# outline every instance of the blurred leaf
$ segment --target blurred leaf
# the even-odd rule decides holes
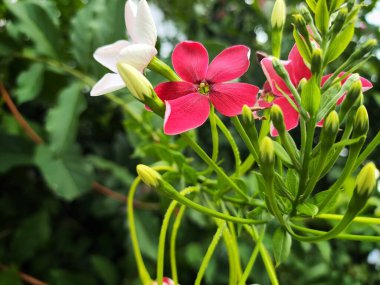
[[[78,146],[75,145],[62,156],[56,156],[48,146],[40,145],[37,149],[35,156],[35,162],[41,171],[47,184],[48,184],[51,190],[60,197],[68,200],[72,200],[85,193],[90,189],[93,178],[93,170],[90,164],[82,157]]]
[[[310,51],[307,45],[304,40],[299,34],[297,31],[296,27],[294,25],[293,32],[293,36],[295,40],[296,44],[297,47],[302,57],[306,62],[310,64],[311,62],[311,58],[312,56]]]
[[[60,37],[57,25],[51,12],[47,12],[47,6],[38,4],[33,1],[17,1],[5,0],[5,4],[9,9],[17,18],[20,21],[18,25],[19,29],[34,42],[36,51],[46,56],[57,57],[58,53],[58,48],[60,41]]]
[[[290,234],[286,232],[283,228],[278,228],[274,233],[272,239],[274,255],[276,262],[276,266],[279,266],[282,262],[286,260],[290,253],[290,252],[292,241]]]
[[[13,268],[8,268],[10,269],[7,269],[0,271],[0,284],[5,285],[23,285],[17,270]]]
[[[293,169],[289,169],[287,172],[286,178],[286,182],[287,188],[294,196],[297,194],[299,182],[299,176],[297,171]]]
[[[160,224],[157,216],[155,216],[151,213],[145,212],[140,211],[139,213],[135,213],[135,221],[138,239],[140,248],[143,255],[155,261],[157,257],[158,244],[158,240],[160,228]]]
[[[274,145],[274,149],[275,153],[282,161],[288,165],[292,166],[292,162],[290,157],[286,151],[282,146],[281,144],[275,141],[273,141]]]
[[[114,267],[114,266],[111,261],[106,258],[102,256],[96,255],[92,256],[91,257],[91,261],[92,265],[105,285],[117,285],[118,279],[117,272]]]
[[[65,152],[72,144],[75,141],[78,127],[79,115],[86,109],[86,100],[81,92],[82,84],[78,83],[73,83],[64,89],[59,95],[57,105],[49,111],[47,118],[46,128],[49,133],[51,148],[59,155]]]
[[[333,61],[339,57],[347,47],[352,39],[354,35],[355,28],[355,24],[354,22],[350,24],[334,38],[329,47],[325,56],[325,64],[329,64],[328,63]]]
[[[310,8],[314,13],[317,5],[317,2],[314,0],[306,0],[307,3]]]
[[[323,205],[324,207],[321,213],[323,213],[327,212],[333,208],[337,200],[339,195],[334,195],[334,198],[329,200],[325,206],[325,198],[329,195],[330,195],[331,190],[326,190],[318,193],[313,197],[310,199],[311,203],[315,205],[319,208]]]
[[[317,214],[318,214],[318,210],[319,210],[317,206],[309,202],[305,202],[297,206],[297,211],[301,214],[302,214],[313,217]]]
[[[32,100],[36,98],[41,90],[42,89],[43,81],[44,65],[38,63],[33,64],[26,70],[19,75],[17,79],[17,88],[14,93],[17,98],[18,103],[21,104]]]
[[[21,261],[25,261],[30,259],[41,249],[46,245],[50,238],[51,234],[50,222],[50,218],[48,213],[44,211],[40,211],[26,218],[17,228],[13,236],[12,241],[10,246],[11,250],[14,260]]]
[[[7,171],[13,167],[21,165],[28,165],[33,164],[33,158],[34,144],[29,140],[25,138],[19,136],[9,135],[0,130],[0,173]]]
[[[330,17],[327,4],[327,0],[318,0],[315,13],[315,19],[316,25],[319,30],[322,34],[326,34],[329,26],[329,17]]]

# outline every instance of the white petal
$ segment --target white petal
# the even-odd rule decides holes
[[[103,46],[97,49],[94,54],[94,58],[100,63],[114,72],[117,72],[117,68],[116,65],[120,58],[120,52],[130,44],[129,42],[124,40],[121,40],[109,45]]]
[[[125,5],[125,21],[127,32],[131,39],[132,39],[136,36],[134,34],[136,29],[135,28],[136,25],[135,25],[137,13],[137,6],[134,1],[130,0],[128,0]]]
[[[134,67],[138,70],[142,72],[147,66],[152,59],[157,53],[157,51],[154,47],[147,44],[132,44],[122,50],[120,54],[120,62],[128,63]]]
[[[141,0],[138,5],[137,13],[136,18],[135,24],[133,28],[134,30],[132,40],[136,43],[144,43],[153,46],[155,46],[157,39],[157,32],[155,24],[153,20],[151,12],[146,0]]]
[[[111,73],[107,73],[94,85],[91,91],[91,96],[97,96],[107,94],[125,87],[125,84],[121,78],[119,74]]]

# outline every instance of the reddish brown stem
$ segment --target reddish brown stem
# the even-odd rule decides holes
[[[12,114],[15,119],[24,130],[29,137],[37,144],[41,144],[43,143],[43,139],[32,129],[28,123],[23,117],[12,100],[9,94],[5,88],[2,82],[0,82],[0,91],[5,102]]]
[[[48,285],[48,283],[46,283],[30,275],[26,274],[22,272],[18,272],[18,274],[23,281],[29,284],[36,285]],[[9,269],[9,267],[4,265],[0,264],[0,270],[4,270]]]

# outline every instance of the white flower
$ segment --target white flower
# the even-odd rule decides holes
[[[93,57],[100,63],[112,71],[114,73],[107,73],[94,85],[91,91],[91,96],[96,96],[101,95],[115,91],[125,87],[126,85],[118,73],[117,66],[117,62],[126,63],[132,66],[142,73],[151,60],[157,53],[155,46],[157,39],[157,34],[156,27],[146,0],[142,0],[137,4],[131,0],[127,0],[125,7],[125,22],[130,41],[120,40],[112,44],[101,47],[96,50]]]

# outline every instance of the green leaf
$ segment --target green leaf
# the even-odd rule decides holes
[[[341,6],[345,1],[346,0],[332,0],[328,3],[329,5],[329,9],[330,13],[331,13]]]
[[[19,21],[17,25],[21,32],[31,39],[35,45],[35,49],[40,53],[47,56],[57,57],[58,53],[58,47],[60,42],[60,38],[57,22],[54,18],[54,15],[48,9],[48,5],[42,5],[39,3],[33,3],[33,1],[15,1],[5,0],[5,3],[8,9],[16,16]]]
[[[30,101],[36,98],[41,90],[43,85],[43,79],[44,67],[41,63],[36,63],[31,65],[28,69],[20,74],[17,79],[17,88],[14,93],[17,98],[19,104]]]
[[[13,235],[10,247],[13,257],[15,261],[23,262],[30,259],[34,257],[38,250],[42,249],[46,245],[49,240],[51,235],[50,218],[49,214],[45,211],[41,211],[34,214],[28,217],[22,222],[18,226],[16,230]]]
[[[79,116],[86,108],[86,100],[81,92],[82,86],[80,83],[73,83],[64,89],[59,95],[57,105],[48,112],[46,128],[50,137],[50,143],[53,150],[59,155],[66,151],[68,147],[72,145],[76,138]]]
[[[316,25],[319,30],[322,34],[326,34],[328,30],[329,24],[329,17],[330,17],[328,8],[327,4],[327,0],[318,0],[318,1],[315,12],[315,17]]]
[[[338,34],[331,43],[329,47],[325,56],[325,64],[327,64],[333,61],[339,57],[344,51],[347,47],[352,39],[354,35],[355,27],[355,22],[350,23],[352,24],[347,25],[347,27]]]
[[[286,180],[287,189],[295,196],[297,193],[299,182],[299,176],[297,171],[293,169],[288,169],[287,173]]]
[[[302,106],[310,115],[314,117],[315,114],[317,113],[320,106],[321,100],[321,95],[320,88],[316,81],[316,79],[313,75],[307,82],[303,87],[302,90],[301,96]]]
[[[317,2],[314,0],[306,0],[306,2],[311,10],[314,12],[316,11]]]
[[[52,150],[46,145],[41,145],[37,147],[35,158],[35,162],[43,175],[46,182],[54,193],[58,196],[66,200],[72,200],[85,193],[90,189],[93,179],[93,170],[90,164],[82,157],[78,146],[75,145],[64,154],[60,156],[56,156]]]
[[[288,200],[292,201],[294,200],[294,196],[293,193],[288,190],[286,185],[284,181],[283,182],[283,177],[277,173],[275,173],[275,179],[274,184],[276,192],[280,195],[287,198]]]
[[[327,203],[327,205],[324,205],[325,203],[325,198],[330,195],[331,190],[327,190],[317,193],[315,196],[310,199],[310,203],[316,205],[319,209],[322,205],[323,204],[324,206],[324,207],[321,213],[327,212],[332,209],[335,205],[338,199],[339,195],[334,195],[334,198],[329,200]]]
[[[292,166],[293,165],[290,157],[287,152],[282,146],[281,144],[276,141],[273,141],[275,154],[286,164],[290,166]]]
[[[282,228],[278,228],[274,233],[272,239],[274,255],[276,263],[276,266],[278,266],[283,262],[286,260],[290,253],[290,252],[292,241],[290,234]]]
[[[0,173],[5,172],[14,167],[22,165],[29,165],[33,164],[33,153],[35,145],[32,141],[23,137],[19,136],[10,135],[0,130]]]
[[[97,255],[93,255],[90,259],[91,263],[95,270],[98,274],[100,278],[103,282],[102,284],[109,285],[116,285],[118,281],[118,274],[116,270],[116,269],[111,261],[103,256]]]
[[[304,40],[299,34],[297,31],[295,25],[293,28],[293,36],[295,40],[296,44],[297,47],[301,55],[304,60],[305,61],[310,64],[311,62],[312,55],[307,44],[306,44]]]
[[[317,214],[319,210],[317,206],[309,202],[305,202],[297,206],[297,211],[301,214],[302,214],[313,217]]]

